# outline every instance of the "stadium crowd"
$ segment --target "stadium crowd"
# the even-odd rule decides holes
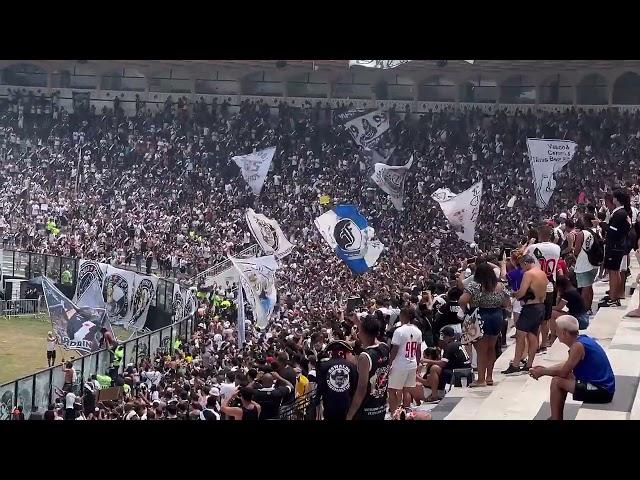
[[[491,117],[476,109],[415,114],[390,110],[391,126],[380,147],[397,147],[388,163],[400,166],[413,154],[414,164],[405,187],[405,209],[399,213],[370,180],[372,165],[340,123],[340,115],[355,115],[350,104],[334,110],[319,104],[293,108],[282,103],[276,116],[264,102],[244,102],[234,114],[227,104],[190,103],[182,97],[153,112],[140,102],[135,116],[127,118],[116,100],[112,109],[79,106],[71,114],[56,99],[13,93],[0,120],[1,161],[0,186],[0,235],[5,248],[99,260],[149,269],[156,263],[162,275],[190,277],[252,243],[243,217],[246,206],[277,220],[296,248],[284,261],[278,275],[279,305],[268,330],[259,331],[249,323],[244,350],[236,345],[234,308],[221,311],[208,301],[202,303],[197,337],[169,355],[157,354],[112,379],[115,384],[128,385],[136,404],[100,405],[100,418],[193,418],[246,417],[274,418],[274,404],[286,404],[323,382],[317,378],[320,356],[351,365],[338,370],[349,377],[368,341],[380,359],[398,355],[374,339],[385,339],[385,328],[375,334],[370,324],[377,315],[392,327],[396,320],[418,323],[424,343],[431,348],[451,333],[446,327],[461,320],[446,319],[441,306],[452,307],[469,285],[458,285],[458,276],[488,261],[511,272],[520,268],[524,250],[515,256],[516,248],[538,238],[539,225],[552,221],[552,239],[566,252],[567,276],[574,271],[575,222],[580,220],[583,228],[596,227],[599,220],[606,222],[616,206],[610,194],[615,189],[629,189],[631,204],[638,205],[638,155],[640,148],[640,114],[609,112],[595,113],[573,108],[562,113],[536,112],[526,108],[510,116],[500,111]],[[326,208],[318,200],[328,194],[332,204],[353,203],[365,215],[386,247],[376,266],[358,278],[331,252],[312,223]],[[557,186],[548,209],[541,211],[535,206],[526,138],[574,139],[579,147],[573,159],[557,176]],[[481,178],[484,188],[475,244],[460,242],[430,194],[442,186],[459,193]],[[278,149],[259,199],[248,189],[231,157],[274,145]],[[429,359],[412,358],[428,370],[422,378],[428,387],[443,363],[433,351]],[[345,308],[350,297],[363,298],[362,319]],[[391,387],[390,406],[403,405],[402,386]],[[452,359],[466,365],[456,346],[448,349]],[[93,418],[93,403],[85,401],[85,413]],[[514,250],[513,260],[501,256],[505,249]],[[92,386],[84,384],[85,399],[92,396]],[[72,409],[75,398],[68,397],[66,407]]]

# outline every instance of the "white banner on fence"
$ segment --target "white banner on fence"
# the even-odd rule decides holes
[[[455,231],[459,238],[469,243],[474,243],[475,231],[478,218],[482,194],[482,180],[468,189],[461,193],[445,200],[440,200],[434,195],[444,189],[440,189],[432,194],[432,198],[439,203],[445,216],[449,222],[451,229]]]
[[[251,232],[262,249],[268,255],[275,255],[278,259],[282,258],[291,253],[293,246],[284,235],[277,221],[268,218],[264,215],[256,213],[253,209],[248,208],[246,212],[246,220]]]
[[[242,175],[244,179],[253,191],[254,195],[258,196],[260,193],[267,175],[277,147],[270,147],[259,151],[245,155],[232,157],[232,159],[238,166],[241,170]]]
[[[377,144],[377,139],[389,129],[389,120],[388,113],[382,110],[377,110],[349,121],[344,124],[356,143],[363,148],[371,148]]]
[[[133,296],[134,288],[135,273],[130,271],[108,266],[104,279],[103,288],[103,295],[107,315],[112,325],[117,325],[128,326],[131,319],[131,305]]]
[[[407,174],[413,163],[413,155],[405,166],[391,166],[381,163],[374,164],[374,172],[371,178],[388,196],[395,208],[399,211],[403,210],[404,187]]]
[[[275,306],[277,298],[277,293],[275,283],[275,273],[278,268],[278,264],[274,256],[268,256],[243,259],[230,257],[229,258],[240,273],[240,277],[244,292],[248,300],[252,307],[255,325],[262,327],[266,326]]]
[[[531,168],[533,176],[536,198],[536,202],[539,208],[545,208],[548,204],[551,197],[555,189],[556,183],[554,176],[556,172],[560,171],[573,157],[577,148],[577,144],[573,141],[549,139],[538,139],[532,138],[527,140],[527,144]]]
[[[369,68],[390,69],[395,68],[403,64],[410,62],[412,60],[349,60],[349,67],[356,66],[361,66]]]
[[[156,296],[158,277],[142,275],[136,273],[134,280],[134,292],[131,309],[131,317],[128,324],[129,328],[136,331],[143,329],[147,319],[148,311],[153,299]]]
[[[175,282],[173,292],[173,303],[174,321],[177,321],[185,317],[186,297],[186,292]]]

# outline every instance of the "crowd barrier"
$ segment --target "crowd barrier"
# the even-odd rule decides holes
[[[13,407],[22,406],[24,414],[27,419],[36,406],[39,412],[43,412],[60,396],[64,382],[64,374],[61,363],[53,367],[47,368],[0,386],[0,420],[10,420]],[[195,327],[194,316],[190,315],[162,329],[134,338],[122,343],[124,350],[124,360],[120,368],[121,372],[129,364],[136,364],[139,359],[151,356],[159,351],[172,353],[174,340],[179,338],[187,342],[193,334]],[[93,374],[106,374],[111,364],[111,355],[108,350],[104,349],[93,353],[76,358],[69,356],[65,358],[72,361],[76,369],[79,387]],[[46,353],[43,346],[42,357],[44,362]]]
[[[0,301],[0,317],[12,317],[26,315],[33,315],[34,317],[43,316],[46,312],[46,306],[42,296],[37,299],[28,299],[6,300]]]
[[[45,411],[58,395],[64,383],[64,376],[61,363],[54,366],[20,378],[0,386],[0,420],[10,420],[13,407],[21,405],[26,419],[36,406],[40,412]],[[4,250],[0,259],[4,274],[29,279],[44,275],[61,284],[62,271],[69,270],[75,285],[77,276],[77,259],[25,252]],[[136,363],[139,359],[154,354],[159,350],[172,352],[174,339],[190,340],[195,328],[194,315],[188,315],[168,326],[149,333],[144,333],[123,343],[124,349],[124,361],[120,368],[124,369],[128,363]],[[111,362],[111,353],[105,349],[93,353],[75,358],[69,355],[73,352],[65,352],[65,359],[72,360],[78,375],[78,383],[82,386],[83,380],[96,373],[106,374]],[[165,279],[159,279],[157,292],[152,304],[168,313],[173,314],[172,296],[174,283]],[[25,308],[30,306],[22,300],[18,301],[2,301],[14,307]],[[42,360],[46,358],[43,339]],[[32,309],[38,307],[31,304]]]

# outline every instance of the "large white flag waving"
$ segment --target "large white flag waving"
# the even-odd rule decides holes
[[[238,166],[241,170],[243,178],[249,185],[255,195],[258,196],[261,191],[276,149],[275,147],[270,147],[259,151],[245,155],[232,157],[232,159]]]
[[[349,121],[344,124],[352,136],[355,142],[360,146],[364,148],[371,148],[377,144],[378,138],[389,129],[389,118],[387,112],[380,110],[366,114]]]
[[[354,66],[361,66],[370,68],[389,69],[395,68],[400,65],[410,62],[410,60],[349,60],[349,67]]]
[[[278,267],[277,261],[273,255],[260,257],[250,258],[235,258],[230,256],[229,258],[240,274],[241,283],[247,298],[252,308],[254,317],[255,324],[262,328],[266,325],[273,311],[277,298],[277,293],[275,283],[275,273]]]
[[[440,189],[432,194],[432,198],[439,203],[445,216],[448,220],[451,227],[456,233],[460,239],[470,243],[474,243],[475,231],[478,218],[482,194],[482,180],[458,195],[453,194],[449,189]],[[446,198],[441,195],[443,190],[453,195]]]
[[[253,209],[249,208],[246,212],[246,218],[249,228],[264,252],[269,255],[274,255],[279,259],[291,253],[293,246],[284,235],[277,221],[269,218],[261,214],[257,214]]]
[[[547,206],[556,186],[554,174],[559,171],[573,158],[577,145],[575,142],[566,140],[538,139],[527,139],[527,144],[532,172],[534,179],[534,187],[536,196],[536,200],[538,207],[543,208]]]
[[[403,210],[404,187],[407,174],[413,162],[413,155],[405,166],[391,166],[381,163],[376,163],[374,167],[374,172],[371,178],[384,192],[388,194],[391,201],[396,209],[400,211]]]

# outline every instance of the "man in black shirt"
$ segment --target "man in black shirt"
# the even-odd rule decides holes
[[[609,277],[609,296],[602,299],[598,306],[600,307],[621,306],[620,301],[625,296],[624,289],[625,277],[623,272],[621,272],[621,266],[623,258],[628,252],[627,245],[627,239],[631,224],[629,217],[629,212],[631,211],[629,194],[621,190],[615,190],[611,197],[605,198],[611,213],[606,232],[605,247],[605,258],[602,266],[608,271]]]
[[[290,366],[288,354],[283,351],[278,353],[277,360],[277,365],[273,365],[275,371],[277,371],[279,375],[285,379],[293,385],[295,390],[295,387],[297,379],[297,374],[295,370]],[[283,405],[292,404],[295,400],[295,391],[290,392],[283,400]]]
[[[446,384],[451,382],[454,369],[471,368],[471,361],[467,352],[463,345],[459,342],[455,341],[455,332],[451,326],[444,326],[440,333],[440,345],[443,350],[442,358],[439,360],[433,360],[425,358],[420,362],[427,365],[427,385],[431,390],[431,395],[427,398],[426,402],[436,402],[440,400],[438,396],[438,391],[443,390]],[[474,381],[471,373],[469,382]]]
[[[458,317],[458,313],[460,309],[459,299],[463,292],[459,287],[453,287],[447,292],[445,303],[441,304],[440,305],[437,310],[435,338],[438,339],[440,335],[440,331],[444,326],[456,324],[460,324],[461,321]]]
[[[285,397],[294,391],[294,386],[287,380],[282,377],[276,372],[262,374],[260,380],[261,388],[254,390],[254,395],[253,400],[261,406],[261,410],[259,420],[267,420],[279,418],[279,411]],[[281,385],[275,386],[276,381]]]
[[[564,310],[565,305],[568,309],[568,314],[570,315],[576,318],[580,329],[587,329],[589,322],[589,317],[587,312],[587,308],[582,297],[567,277],[558,277],[557,283],[558,293],[558,297],[557,304],[553,308],[550,328],[551,328],[549,343],[551,345],[556,338],[556,331],[555,322],[557,318],[567,314]]]
[[[322,414],[318,408],[318,419],[324,417],[325,420],[345,420],[354,393],[357,385],[357,372],[354,364],[346,360],[346,352],[353,352],[352,346],[340,339],[327,344],[326,351],[330,352],[330,358],[320,362],[317,377],[318,386],[316,400],[318,406],[322,405]]]

